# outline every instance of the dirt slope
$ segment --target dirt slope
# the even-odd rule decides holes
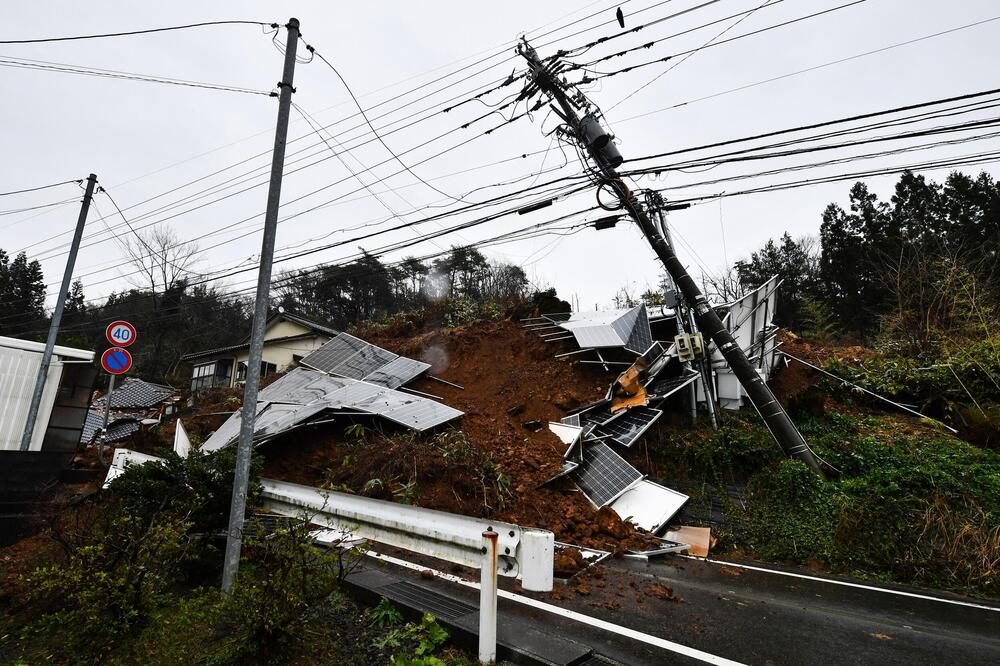
[[[342,426],[318,426],[263,446],[266,476],[313,485],[340,486],[375,497],[408,499],[421,506],[472,515],[486,516],[552,530],[559,540],[613,550],[642,546],[642,538],[609,509],[599,512],[566,479],[541,489],[540,485],[560,471],[565,446],[544,425],[560,419],[569,410],[603,396],[612,377],[595,367],[553,357],[565,349],[544,341],[510,320],[433,331],[407,338],[369,337],[368,341],[400,354],[432,363],[431,374],[464,387],[459,389],[426,377],[412,384],[411,388],[441,397],[443,402],[466,412],[456,426],[461,432],[437,439],[399,434],[366,432],[363,442],[353,442]]]

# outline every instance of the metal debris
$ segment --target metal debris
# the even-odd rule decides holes
[[[463,412],[429,399],[388,388],[384,386],[345,377],[335,377],[325,373],[301,367],[293,370],[259,392],[254,434],[254,441],[259,442],[281,434],[295,427],[348,414],[378,416],[418,431],[427,430],[462,416]],[[240,414],[235,412],[202,446],[203,451],[217,450],[235,441],[239,434]]]

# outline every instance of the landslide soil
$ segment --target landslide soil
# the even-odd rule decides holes
[[[566,446],[545,426],[579,406],[603,397],[613,376],[595,368],[554,357],[564,348],[543,341],[511,320],[427,332],[410,337],[367,337],[368,341],[399,354],[431,363],[430,374],[463,387],[459,389],[425,377],[407,387],[441,397],[443,402],[466,413],[454,426],[460,432],[445,432],[437,436],[385,431],[368,421],[363,437],[346,433],[344,423],[308,428],[262,446],[265,476],[309,485],[344,488],[371,496],[412,502],[423,507],[502,520],[552,530],[558,540],[616,552],[643,548],[648,541],[609,509],[597,511],[568,479],[540,487],[560,471]]]

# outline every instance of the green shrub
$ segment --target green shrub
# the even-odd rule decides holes
[[[232,658],[246,658],[255,655],[269,659],[279,654],[295,636],[311,612],[337,589],[344,568],[340,549],[329,551],[315,547],[310,536],[311,527],[306,520],[288,521],[271,533],[250,529],[244,534],[242,563],[233,591],[223,604],[227,633],[227,653]]]

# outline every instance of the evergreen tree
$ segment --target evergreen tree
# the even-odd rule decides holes
[[[46,290],[41,266],[37,260],[29,261],[25,253],[21,252],[11,261],[7,253],[0,249],[0,335],[35,339],[44,338],[47,324],[47,316],[44,306]]]

